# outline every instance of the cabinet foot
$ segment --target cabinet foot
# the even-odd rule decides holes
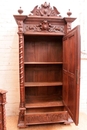
[[[70,117],[68,120],[64,122],[64,125],[71,125],[69,124],[73,123],[73,121]]]
[[[17,124],[18,128],[26,128],[24,117],[23,113],[21,111],[19,114],[18,125]]]

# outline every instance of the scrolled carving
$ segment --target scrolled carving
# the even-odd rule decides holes
[[[40,115],[42,114],[34,114],[27,116],[26,117],[26,122],[29,123],[39,123],[42,122],[40,123],[51,122],[56,122],[60,121],[64,120],[62,121],[67,120],[67,112],[64,113],[56,113],[44,114]]]
[[[60,13],[57,9],[57,8],[53,6],[53,7],[54,8],[50,7],[50,2],[48,5],[47,2],[43,3],[45,4],[41,4],[41,7],[35,6],[33,10],[30,12],[33,13],[29,15],[40,16],[59,16],[57,15],[61,16],[59,15]]]
[[[67,22],[67,34],[70,30],[71,32],[71,23],[69,22]]]
[[[64,33],[64,26],[62,25],[54,25],[50,24],[47,20],[44,20],[44,21],[36,25],[34,24],[28,24],[30,25],[25,24],[24,28],[24,32],[30,31],[31,33],[31,31],[34,32],[42,32],[44,31],[47,32],[45,31],[49,32],[53,32],[57,33],[60,32]]]
[[[17,21],[18,25],[18,33],[19,33],[23,32],[23,21]]]
[[[57,33],[60,32],[64,33],[64,26],[56,25],[51,25],[50,29],[49,27],[49,32],[53,32]]]

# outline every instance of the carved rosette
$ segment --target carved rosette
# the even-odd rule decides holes
[[[23,53],[24,49],[24,43],[23,30],[23,21],[18,21],[18,27],[19,41],[19,67],[20,81],[20,92],[21,104],[20,102],[22,108],[23,106],[24,108],[24,51]]]
[[[47,20],[44,20],[44,21],[36,25],[34,24],[28,24],[30,25],[25,24],[24,27],[24,32],[28,32],[26,31],[33,32],[45,32],[43,31],[48,32],[53,33],[51,32],[58,33],[64,33],[64,26],[62,25],[54,25],[50,24]]]
[[[54,8],[50,7],[50,2],[48,5],[47,2],[43,3],[45,4],[41,4],[41,7],[35,6],[33,10],[30,12],[33,13],[29,15],[38,16],[59,16],[60,17],[59,13],[60,15],[60,13],[57,9],[57,8],[53,6],[53,7]]]

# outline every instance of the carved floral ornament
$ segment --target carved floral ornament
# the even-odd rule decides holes
[[[39,32],[44,32],[42,31],[49,32],[57,32],[55,33],[60,32],[64,33],[64,26],[60,25],[54,25],[50,24],[47,20],[44,20],[44,21],[36,25],[34,24],[28,24],[30,25],[25,24],[24,29],[25,33],[26,31]]]
[[[39,115],[41,114],[35,115],[26,116],[26,122],[28,123],[32,123],[32,122],[36,123],[41,122],[53,122],[57,121],[57,122],[62,120],[66,120],[67,118],[67,113],[59,113],[61,114],[57,113],[53,113],[51,114],[47,114]]]
[[[41,7],[35,6],[33,10],[32,9],[31,14],[28,15],[41,16],[58,16],[59,15],[60,17],[60,12],[58,11],[56,7],[53,6],[53,7],[54,8],[50,7],[50,2],[48,5],[47,2],[43,3],[45,4],[41,4]]]
[[[43,3],[45,4],[41,4],[41,7],[38,7],[38,5],[34,7],[35,8],[31,11],[31,15],[30,13],[29,16],[33,15],[34,16],[56,16],[61,17],[60,13],[54,5],[52,9],[52,7],[50,7],[50,2],[48,5],[47,2]],[[21,15],[23,13],[23,9],[22,11],[21,6],[19,10],[18,8],[18,13]],[[70,8],[67,13],[67,14],[69,18],[72,14],[72,11],[71,13]]]
[[[47,20],[43,20],[42,22],[35,24],[30,23],[28,24],[23,24],[23,21],[21,20],[19,20],[17,21],[18,25],[18,33],[21,33],[29,31],[32,32],[42,32],[40,31],[45,32],[43,31],[48,32],[53,32],[57,33],[59,32],[64,33],[64,26],[62,25],[58,25],[54,24],[56,25],[49,23],[49,21]],[[42,3],[40,7],[36,6],[34,8],[31,12],[32,13],[28,15],[28,17],[32,15],[33,16],[47,16],[44,18],[52,16],[61,17],[60,13],[57,9],[57,8],[53,6],[53,7],[54,8],[50,7],[50,2],[48,5],[47,3],[46,1],[43,5]],[[70,22],[67,22],[67,30],[68,30],[67,32],[71,30],[71,27]],[[24,12],[23,11],[20,6],[20,9],[18,11],[20,15]],[[69,8],[69,12],[68,10],[67,14],[69,18],[71,14],[72,14]]]

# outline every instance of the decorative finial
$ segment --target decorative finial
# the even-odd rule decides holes
[[[71,13],[70,8],[67,13],[67,14],[69,18],[72,14],[72,11]]]
[[[19,14],[22,14],[23,12],[23,11],[20,6],[20,9],[18,11]]]

